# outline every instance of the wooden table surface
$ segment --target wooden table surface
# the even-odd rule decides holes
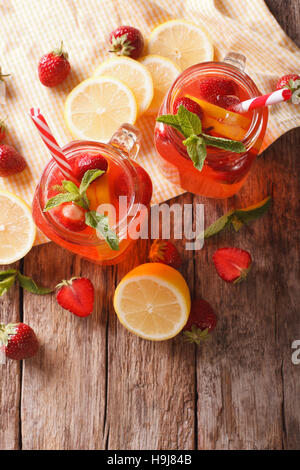
[[[0,449],[300,449],[300,367],[291,363],[292,341],[300,339],[299,242],[299,156],[300,134],[299,128],[283,136],[259,158],[244,187],[236,197],[223,201],[213,201],[186,194],[172,201],[187,203],[205,202],[206,224],[211,222],[230,208],[245,206],[271,195],[274,201],[269,214],[234,236],[229,231],[207,242],[203,250],[196,252],[184,252],[184,240],[176,243],[184,258],[182,271],[194,296],[204,296],[213,306],[218,314],[219,323],[210,341],[198,347],[184,343],[181,336],[167,342],[153,343],[142,340],[127,332],[118,321],[112,307],[112,297],[115,286],[130,269],[146,260],[149,242],[140,242],[128,260],[115,267],[98,267],[67,252],[52,243],[34,248],[18,266],[25,273],[47,286],[73,276],[87,276],[97,288],[95,313],[87,319],[80,319],[59,308],[54,296],[35,296],[15,288],[1,298],[1,321],[25,321],[37,332],[41,345],[39,353],[35,358],[23,362],[9,361],[1,369],[0,405]],[[211,258],[216,248],[232,244],[250,251],[254,259],[253,269],[247,281],[235,286],[224,283],[216,274]],[[287,33],[300,47],[300,0],[268,0],[267,4]]]

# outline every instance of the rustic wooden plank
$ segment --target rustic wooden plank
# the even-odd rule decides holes
[[[237,234],[227,231],[207,241],[196,265],[197,279],[204,297],[213,304],[219,316],[219,324],[210,344],[206,343],[199,348],[197,356],[197,383],[199,396],[198,409],[199,448],[212,449],[279,449],[283,447],[300,447],[300,404],[294,400],[299,393],[299,373],[296,367],[291,365],[291,344],[298,330],[297,306],[300,300],[300,293],[296,283],[299,278],[299,239],[298,235],[299,223],[298,197],[299,191],[299,165],[296,166],[296,150],[300,135],[299,131],[293,131],[276,143],[259,159],[245,186],[237,196],[230,201],[206,203],[207,224],[234,205],[238,207],[260,200],[269,194],[275,199],[271,213]],[[211,259],[214,251],[221,246],[236,246],[251,251],[255,265],[246,283],[233,286],[225,283],[217,276]]]
[[[143,340],[128,332],[118,321],[112,309],[109,319],[108,352],[108,378],[107,411],[106,425],[108,438],[107,449],[193,449],[195,444],[195,421],[194,416],[195,394],[194,347],[187,347],[180,336],[167,342],[151,342]],[[136,249],[127,263],[117,266],[117,279],[118,283],[130,269],[139,264],[146,261],[147,243],[139,241]],[[193,289],[193,253],[185,254],[182,273],[189,281]],[[185,195],[180,198],[181,203],[192,203],[192,195]],[[180,251],[184,250],[184,240],[176,240],[176,244]]]
[[[22,400],[22,427],[23,449],[103,449],[105,445],[104,425],[106,390],[106,326],[110,292],[113,282],[113,268],[100,268],[96,265],[83,261],[51,243],[42,247],[33,249],[26,259],[24,267],[25,273],[38,280],[42,285],[53,286],[63,279],[68,279],[73,276],[84,276],[90,278],[96,288],[95,312],[89,317],[83,320],[60,308],[57,304],[54,296],[35,296],[25,293],[24,298],[24,320],[32,326],[37,333],[41,343],[40,353],[31,361],[24,363],[24,374]]]
[[[5,364],[0,364],[1,376],[0,399],[0,450],[15,450],[19,449],[19,443],[20,439],[19,426],[20,389],[21,377],[21,367],[20,362],[7,359]],[[0,323],[6,323],[17,322],[21,320],[20,301],[20,292],[19,288],[16,284],[5,294],[0,299]],[[19,262],[13,265],[8,267],[10,268],[18,268]],[[0,266],[0,270],[7,270],[8,266]]]

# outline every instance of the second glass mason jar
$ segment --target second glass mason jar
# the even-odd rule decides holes
[[[155,143],[157,152],[159,169],[166,178],[176,185],[190,192],[212,198],[227,198],[237,193],[245,181],[262,144],[266,129],[268,117],[268,108],[261,108],[253,111],[248,115],[241,115],[231,113],[225,109],[207,102],[200,96],[199,104],[204,106],[204,120],[202,124],[206,123],[208,127],[205,132],[216,131],[215,135],[242,141],[248,151],[241,154],[231,152],[210,147],[207,148],[207,155],[202,172],[195,168],[182,142],[182,137],[175,129],[170,126],[157,122],[155,128]],[[257,96],[261,94],[253,81],[243,70],[245,63],[245,59],[243,55],[231,53],[226,57],[224,62],[208,62],[195,65],[185,70],[176,80],[166,95],[158,115],[174,114],[174,101],[180,97],[199,98],[199,81],[219,78],[233,81],[241,101]],[[239,138],[233,136],[243,136]]]
[[[140,144],[140,132],[132,126],[125,124],[115,133],[109,143],[105,144],[91,141],[73,141],[63,148],[65,155],[71,163],[83,152],[87,152],[92,155],[101,153],[107,160],[108,166],[107,172],[92,183],[87,192],[91,210],[97,210],[98,205],[105,204],[112,205],[116,212],[116,218],[110,227],[115,231],[120,241],[118,250],[114,250],[106,243],[104,239],[100,239],[95,230],[88,226],[81,232],[74,232],[61,225],[53,210],[44,212],[46,201],[57,194],[57,188],[61,187],[63,176],[57,164],[53,159],[49,161],[42,175],[36,190],[32,208],[34,221],[39,229],[50,239],[62,247],[87,259],[98,264],[115,264],[123,260],[129,249],[135,241],[129,235],[131,224],[142,223],[142,218],[147,216],[145,205],[149,207],[152,192],[151,181],[149,177],[141,179],[141,174],[146,174],[137,163],[133,161],[138,152]],[[119,206],[120,196],[127,196],[126,208],[121,211]],[[144,188],[148,184],[151,188]],[[144,200],[147,193],[147,201]]]

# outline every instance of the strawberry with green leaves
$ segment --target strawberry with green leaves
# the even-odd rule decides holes
[[[182,263],[181,257],[177,249],[173,243],[169,241],[159,240],[155,240],[151,246],[149,254],[149,262],[156,262],[166,264],[178,270]]]
[[[7,325],[0,323],[0,349],[4,348],[3,349],[6,356],[7,357],[14,360],[21,360],[29,358],[35,356],[39,348],[38,340],[35,333],[31,327],[23,323],[11,323]]]
[[[90,315],[93,311],[94,303],[94,287],[92,283],[89,279],[85,278],[72,278],[72,279],[63,281],[57,286],[57,290],[56,297],[58,304],[65,309],[69,311],[75,315],[81,317],[86,317]]]
[[[200,344],[200,342],[209,338],[210,334],[215,328],[217,324],[217,318],[215,313],[210,304],[202,298],[199,298],[192,301],[191,309],[187,324],[185,326],[183,331],[186,341],[193,343]]]

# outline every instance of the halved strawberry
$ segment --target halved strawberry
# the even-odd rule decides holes
[[[89,279],[85,278],[73,278],[68,281],[64,280],[57,286],[58,290],[56,294],[56,298],[59,305],[65,309],[76,315],[80,317],[85,317],[91,314],[93,310],[94,302],[94,287],[92,283]]]
[[[106,172],[108,167],[108,163],[106,158],[100,154],[92,154],[88,152],[84,152],[78,155],[73,165],[73,170],[76,177],[80,182],[86,171],[93,169],[98,169]]]
[[[188,111],[192,112],[197,115],[200,119],[202,119],[204,114],[202,109],[200,105],[198,103],[191,99],[187,97],[180,97],[182,98],[178,98],[175,100],[173,110],[174,108],[174,113],[176,114],[180,105],[184,106]]]
[[[204,78],[199,80],[197,84],[197,90],[204,99],[214,104],[218,105],[218,96],[228,95],[232,95],[236,96],[238,93],[238,86],[233,80],[225,78],[217,77],[210,77],[208,78]]]
[[[187,341],[193,343],[200,344],[201,340],[205,340],[209,337],[209,333],[215,328],[217,323],[217,319],[216,315],[214,311],[208,302],[201,298],[199,298],[192,301],[191,309],[188,321],[184,329],[184,334]]]
[[[157,239],[152,243],[149,254],[149,258],[150,262],[157,262],[166,264],[176,269],[180,267],[182,263],[181,257],[177,249],[173,243],[169,241],[159,240]]]
[[[71,231],[76,232],[83,231],[86,227],[85,219],[85,215],[86,211],[82,208],[72,202],[68,202],[56,207],[53,211],[54,215],[63,226]]]
[[[224,247],[226,248],[221,248],[216,251],[213,256],[213,261],[215,265],[217,272],[221,278],[227,282],[233,283],[232,282],[236,283],[246,279],[247,275],[250,270],[252,262],[251,255],[247,251],[232,247]]]

